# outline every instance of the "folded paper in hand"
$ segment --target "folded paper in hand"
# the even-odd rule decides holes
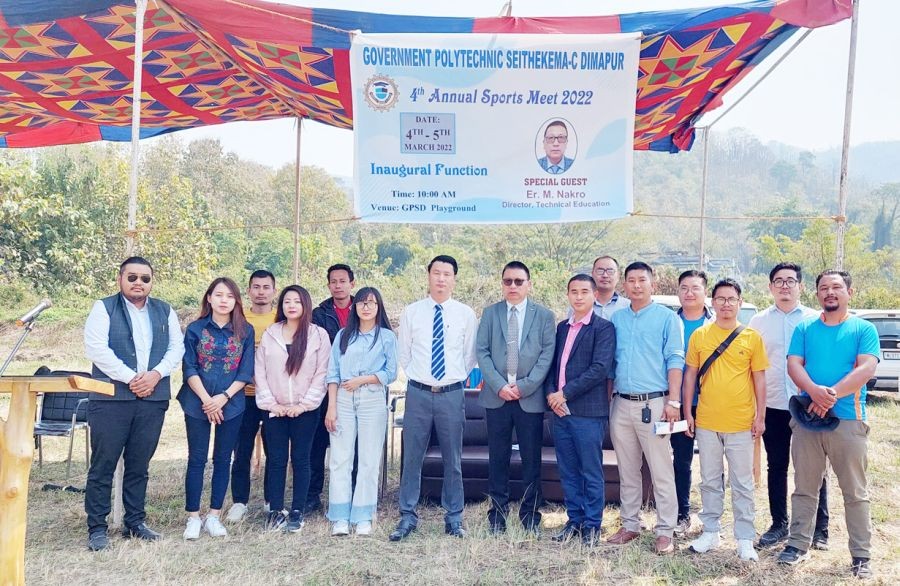
[[[688,428],[687,422],[685,420],[681,420],[674,423],[671,429],[669,421],[659,421],[654,423],[654,433],[657,435],[666,435],[673,433],[685,432]]]

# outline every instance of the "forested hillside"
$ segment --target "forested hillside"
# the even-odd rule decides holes
[[[394,312],[424,293],[423,265],[436,253],[450,253],[461,261],[458,296],[478,307],[498,296],[497,271],[508,260],[518,258],[532,265],[538,298],[561,310],[564,280],[604,252],[624,261],[697,256],[702,154],[699,143],[693,152],[676,155],[638,152],[635,158],[635,216],[618,221],[552,226],[407,226],[362,224],[353,220],[346,184],[318,168],[302,168],[301,282],[318,298],[326,295],[324,269],[333,262],[349,262],[357,271],[357,283],[381,286]],[[290,278],[295,170],[292,165],[275,168],[239,159],[214,140],[186,142],[171,134],[144,147],[138,211],[138,251],[153,261],[160,276],[156,293],[183,307],[196,306],[200,294],[211,277],[226,274],[243,282],[252,268],[269,268],[285,283]],[[45,293],[74,306],[111,289],[115,267],[124,254],[129,157],[125,146],[109,144],[0,152],[0,311],[4,317]],[[834,264],[834,222],[827,219],[837,213],[837,169],[825,156],[778,145],[765,145],[745,131],[711,136],[708,217],[751,218],[708,221],[707,254],[715,259],[734,259],[733,272],[749,286],[749,298],[765,304],[765,280],[761,273],[780,259],[800,260],[809,275]],[[900,183],[878,183],[852,173],[846,263],[858,283],[857,306],[900,307],[897,214],[900,203]],[[663,269],[662,289],[671,288],[675,268]],[[851,164],[866,169],[865,148]]]

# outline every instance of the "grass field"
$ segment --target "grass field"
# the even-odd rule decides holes
[[[220,541],[205,537],[194,543],[183,543],[183,476],[186,463],[186,444],[182,414],[174,401],[169,410],[160,446],[153,461],[147,501],[148,525],[166,534],[162,542],[149,544],[127,541],[115,535],[110,550],[93,554],[85,548],[86,530],[81,494],[40,491],[45,482],[63,482],[67,440],[51,438],[45,441],[45,466],[40,472],[36,461],[31,476],[25,570],[30,584],[286,584],[416,583],[421,584],[596,584],[610,582],[645,584],[801,584],[809,586],[856,582],[850,574],[842,500],[833,474],[829,505],[831,513],[831,551],[814,553],[813,559],[790,571],[775,564],[775,551],[762,552],[759,564],[741,564],[734,551],[730,514],[725,512],[722,549],[701,556],[687,551],[688,540],[677,541],[678,554],[663,558],[652,554],[652,533],[624,547],[602,545],[589,550],[578,544],[557,545],[545,537],[565,522],[565,514],[557,504],[545,507],[543,539],[531,540],[513,522],[503,538],[488,535],[485,502],[467,504],[465,515],[469,538],[460,541],[443,535],[442,511],[435,506],[422,507],[418,533],[398,545],[386,540],[396,521],[397,470],[393,468],[372,537],[330,538],[328,522],[320,515],[310,517],[301,535],[263,534],[259,483],[254,483],[249,516]],[[870,397],[869,483],[874,531],[873,565],[877,575],[876,583],[897,584],[900,577],[900,400],[896,393]],[[85,367],[80,346],[56,344],[62,331],[44,330],[36,340],[30,341],[8,374],[27,374],[44,362],[58,368]],[[761,533],[769,524],[765,485],[756,492],[756,527]],[[83,438],[76,439],[72,484],[84,484]],[[604,516],[604,526],[611,532],[618,528],[618,510],[609,506]],[[13,346],[13,332],[0,332],[0,348]],[[6,416],[8,400],[0,395],[0,415]],[[643,514],[646,525],[653,526],[653,512]],[[696,485],[691,502],[699,507]]]

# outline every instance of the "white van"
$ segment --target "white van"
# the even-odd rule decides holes
[[[850,310],[855,315],[870,322],[876,327],[879,337],[881,355],[874,378],[870,381],[868,387],[877,390],[898,391],[898,379],[900,379],[900,309],[885,310],[869,309]]]
[[[652,300],[657,303],[665,306],[676,312],[681,306],[678,297],[674,295],[653,295]],[[738,317],[738,321],[743,324],[748,324],[750,320],[758,311],[757,307],[753,304],[747,301],[743,301]],[[707,297],[706,302],[707,307],[712,311],[711,303],[711,299]]]

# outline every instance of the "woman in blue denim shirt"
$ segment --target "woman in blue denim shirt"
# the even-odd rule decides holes
[[[184,539],[198,539],[203,527],[211,537],[222,537],[228,534],[218,518],[228,486],[231,459],[236,443],[244,409],[243,387],[253,379],[254,359],[254,331],[244,317],[238,285],[229,278],[219,277],[211,283],[202,299],[200,318],[188,325],[185,334],[185,352],[183,360],[184,383],[177,396],[184,412],[189,454],[185,480],[186,510],[189,514]],[[213,455],[213,467],[210,508],[205,523],[201,522],[199,513],[204,471],[208,456],[211,428],[216,425]]]
[[[378,481],[387,423],[386,394],[397,373],[397,339],[388,322],[380,293],[375,288],[365,287],[357,292],[347,326],[339,331],[335,340],[326,381],[328,385],[328,406],[324,423],[330,434],[331,444],[328,519],[333,522],[332,536],[349,535],[351,522],[359,535],[370,535],[377,505]],[[351,472],[355,450],[358,450],[358,472],[354,491],[351,485]]]

